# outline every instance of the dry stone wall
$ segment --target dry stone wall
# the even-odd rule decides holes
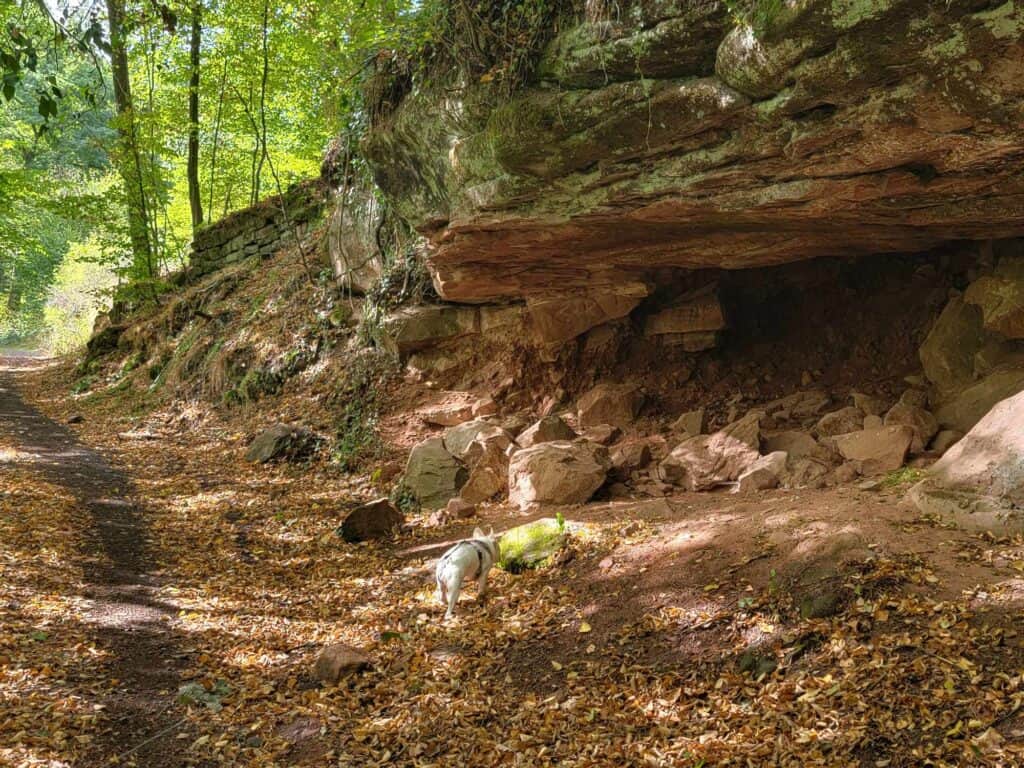
[[[322,214],[329,199],[328,186],[318,179],[299,184],[280,196],[271,197],[249,208],[235,212],[215,223],[200,230],[194,239],[189,271],[193,278],[208,274],[228,265],[253,256],[268,257],[290,243],[298,233],[301,238]]]

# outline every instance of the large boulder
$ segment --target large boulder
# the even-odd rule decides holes
[[[789,69],[800,57],[806,44],[797,39],[784,38],[774,45],[767,45],[761,41],[753,28],[747,24],[736,24],[718,47],[715,70],[719,77],[735,89],[750,96],[764,98],[773,95],[783,88],[790,76]]]
[[[930,468],[925,479],[911,489],[910,497],[922,512],[938,515],[969,530],[994,532],[1000,535],[1024,532],[1024,393],[1020,393],[1000,402]]]
[[[744,493],[771,489],[777,487],[786,475],[787,469],[787,453],[778,451],[760,457],[751,464],[749,468],[739,475],[736,488],[737,492]]]
[[[933,325],[919,350],[919,356],[926,376],[943,395],[955,392],[972,381],[974,372],[974,356],[983,346],[985,339],[981,312],[976,306],[965,303],[962,297],[955,297],[949,301]]]
[[[1006,367],[994,371],[979,381],[967,387],[946,401],[936,410],[935,415],[941,427],[967,432],[993,407],[1002,400],[1024,390],[1024,368]]]
[[[577,504],[587,502],[605,482],[610,465],[607,448],[584,440],[545,442],[519,451],[512,456],[509,467],[509,502],[524,509],[534,504]]]
[[[734,481],[759,458],[760,423],[763,413],[755,411],[713,434],[696,436],[683,441],[659,464],[659,475],[666,482],[683,487],[691,491],[703,490]]]
[[[996,274],[978,278],[966,290],[963,297],[965,302],[976,306],[981,310],[983,326],[987,330],[1009,339],[1024,339],[1024,279],[1014,276]]]
[[[861,474],[869,475],[896,470],[902,466],[914,437],[914,431],[907,425],[892,425],[840,435],[832,438],[837,449],[842,456],[849,461],[857,462],[857,467]]]
[[[559,415],[549,415],[534,423],[520,434],[516,439],[517,444],[523,448],[528,448],[541,443],[555,441],[574,440],[577,436],[576,432],[570,427],[565,422]]]
[[[502,494],[507,490],[509,461],[506,451],[509,443],[501,439],[485,439],[473,441],[467,452],[467,460],[470,466],[468,478],[460,493],[461,497],[470,504],[477,504]]]
[[[633,422],[644,398],[638,387],[628,384],[616,384],[605,382],[597,385],[578,399],[578,417],[579,425],[584,428],[606,424],[622,428]]]
[[[278,424],[269,428],[256,437],[250,445],[245,456],[246,460],[255,463],[265,463],[278,459],[295,460],[310,456],[316,449],[318,442],[316,435],[307,429],[294,425]]]
[[[345,541],[352,543],[375,539],[387,538],[395,534],[404,523],[404,516],[388,498],[384,497],[357,507],[348,514],[337,531]]]
[[[445,448],[443,439],[439,437],[432,437],[415,446],[410,453],[403,481],[405,486],[416,498],[423,507],[431,510],[442,509],[450,499],[458,495],[468,476],[466,468],[451,454]]]

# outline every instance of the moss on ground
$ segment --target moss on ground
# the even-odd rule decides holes
[[[564,518],[545,518],[513,528],[501,535],[499,567],[511,573],[515,573],[547,564],[552,556],[561,548],[565,541],[566,535]]]

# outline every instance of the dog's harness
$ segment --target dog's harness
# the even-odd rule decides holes
[[[475,540],[469,540],[467,543],[475,549],[478,559],[478,567],[477,576],[483,571],[484,554],[491,558],[491,552],[479,542]]]
[[[491,551],[480,542],[476,540],[464,540],[447,552],[441,560],[445,562],[456,552],[459,546],[468,545],[474,549],[478,558],[478,569],[475,576],[479,576],[483,570],[484,556],[492,557]]]

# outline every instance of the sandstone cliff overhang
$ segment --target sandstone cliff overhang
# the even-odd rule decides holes
[[[482,84],[463,88],[457,100],[414,90],[363,142],[378,183],[431,243],[430,263],[440,294],[451,301],[476,302],[578,289],[605,291],[651,278],[657,268],[747,268],[827,255],[922,251],[947,241],[1024,235],[1024,6],[1018,3],[957,0],[796,0],[757,31],[733,19],[718,1],[636,0],[617,18],[583,22],[559,35],[546,50],[534,82],[494,109],[480,109]]]

